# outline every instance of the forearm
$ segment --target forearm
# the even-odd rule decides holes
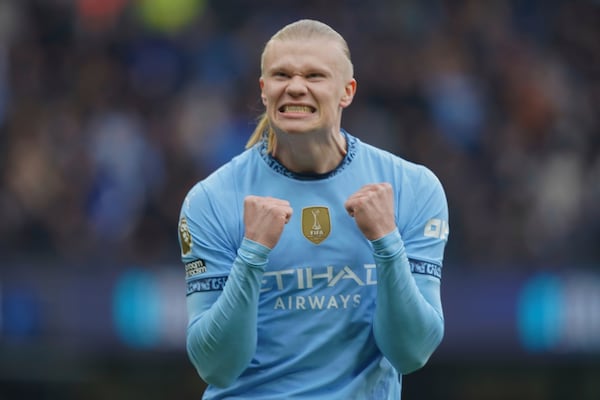
[[[409,373],[423,366],[442,340],[444,325],[442,311],[439,299],[439,282],[430,282],[425,286],[419,287],[412,276],[409,263],[400,234],[397,231],[373,242],[374,256],[377,267],[377,303],[374,321],[374,333],[376,342],[384,355],[400,373]]]
[[[223,291],[217,299],[206,311],[202,312],[190,322],[187,333],[187,349],[189,357],[203,380],[216,386],[227,386],[240,375],[247,366],[255,352],[256,344],[256,327],[258,300],[261,282],[269,250],[263,246],[245,239],[240,248]]]

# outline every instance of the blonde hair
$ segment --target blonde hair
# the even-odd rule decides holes
[[[261,56],[261,75],[263,71],[265,54],[270,43],[277,41],[317,38],[331,39],[339,43],[344,54],[347,58],[350,68],[351,75],[353,72],[353,67],[352,65],[350,51],[346,41],[339,33],[326,24],[319,21],[308,19],[302,19],[285,26],[272,36],[270,40],[266,43]],[[275,146],[276,140],[274,129],[269,125],[271,124],[265,111],[259,116],[257,125],[247,143],[245,148],[248,148],[259,142],[266,133],[267,136],[267,151],[271,152]]]

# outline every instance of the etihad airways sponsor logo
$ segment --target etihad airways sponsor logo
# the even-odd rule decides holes
[[[326,283],[326,287],[333,287],[343,281],[352,281],[358,286],[377,285],[375,264],[364,264],[363,268],[355,271],[347,265],[337,269],[333,266],[328,266],[323,269],[316,269],[309,267],[271,271],[265,272],[263,276],[261,292],[268,292],[272,290],[285,290],[283,288],[310,289],[319,284]]]
[[[340,294],[338,295],[331,295],[327,296],[323,295],[310,295],[304,296],[300,295],[292,296],[280,296],[276,298],[273,309],[278,310],[317,310],[342,309],[355,308],[359,306],[361,301],[361,294],[346,295]]]
[[[348,266],[339,267],[329,266],[317,269],[310,267],[264,272],[261,291],[264,293],[273,291],[294,290],[299,291],[297,295],[284,295],[276,297],[273,304],[273,310],[335,310],[355,308],[361,304],[361,295],[357,293],[349,294],[345,293],[333,295],[316,294],[302,295],[300,291],[311,289],[316,286],[332,288],[344,281],[359,287],[377,285],[375,269],[376,264],[364,264],[362,269],[354,270]]]

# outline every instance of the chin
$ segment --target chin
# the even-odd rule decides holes
[[[317,130],[313,125],[301,124],[282,124],[277,126],[275,129],[290,135],[297,135],[308,134]]]

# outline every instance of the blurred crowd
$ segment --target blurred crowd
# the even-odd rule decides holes
[[[464,267],[493,268],[600,265],[600,0],[451,1],[447,0],[366,1],[352,0],[287,2],[240,0],[0,0],[0,261],[8,263],[50,263],[84,267],[105,263],[178,263],[177,222],[182,199],[192,185],[242,150],[262,110],[258,88],[259,58],[265,42],[280,27],[298,18],[317,18],[329,24],[348,40],[359,88],[354,103],[344,113],[343,128],[363,140],[430,167],[441,179],[448,197],[451,221],[446,263]]]

